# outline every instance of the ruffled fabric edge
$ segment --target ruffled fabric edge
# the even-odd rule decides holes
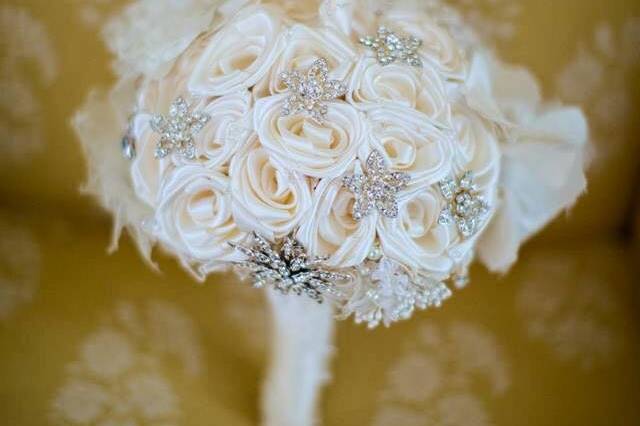
[[[520,246],[529,238],[562,212],[570,208],[587,188],[585,172],[589,162],[588,149],[588,127],[586,118],[579,108],[553,103],[543,103],[539,84],[533,75],[523,67],[505,64],[491,54],[485,52],[478,55],[473,62],[467,94],[468,102],[483,115],[502,126],[501,157],[501,173],[499,182],[500,204],[490,223],[479,239],[477,250],[478,258],[493,272],[506,272],[517,259]]]

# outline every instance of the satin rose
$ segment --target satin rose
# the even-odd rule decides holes
[[[187,88],[187,81],[195,59],[202,50],[202,41],[196,41],[190,48],[186,50],[163,79],[148,79],[143,81],[136,101],[136,108],[139,112],[134,118],[130,125],[131,136],[136,140],[136,156],[133,162],[131,173],[134,187],[141,199],[151,206],[155,206],[157,201],[157,195],[164,172],[172,169],[177,165],[191,163],[182,157],[168,156],[162,159],[155,159],[155,150],[159,135],[152,130],[150,124],[153,115],[159,114],[165,116],[169,113],[170,106],[179,96],[191,102],[192,100]],[[200,139],[196,136],[196,144],[198,147]]]
[[[347,35],[353,43],[357,43],[362,36],[374,36],[380,26],[384,26],[402,36],[411,35],[423,41],[419,53],[423,61],[433,66],[448,79],[463,80],[466,74],[467,62],[465,52],[449,33],[448,29],[440,25],[432,19],[429,2],[410,3],[404,2],[392,2],[365,0],[353,0],[346,2],[341,2],[334,0],[325,0],[320,7],[319,16],[324,24],[336,29],[341,33]],[[372,11],[380,13],[362,13],[363,10]]]
[[[500,169],[500,154],[497,137],[494,128],[495,124],[489,122],[481,116],[474,114],[472,110],[465,105],[459,104],[454,106],[454,111],[452,117],[453,127],[455,134],[455,140],[453,158],[453,166],[454,174],[459,175],[467,171],[472,171],[474,175],[474,183],[481,189],[493,189],[496,185]]]
[[[186,165],[167,175],[160,190],[158,206],[155,210],[154,231],[155,236],[179,255],[182,261],[187,265],[198,263],[208,270],[215,269],[214,264],[218,265],[233,258],[235,251],[226,243],[230,241],[239,241],[247,235],[238,228],[232,215],[232,200],[229,190],[229,178],[220,173],[200,165]]]
[[[443,226],[448,227],[451,237],[451,244],[448,250],[449,257],[458,267],[465,268],[464,264],[470,261],[476,241],[490,222],[498,204],[497,195],[498,180],[500,172],[500,154],[497,137],[494,128],[495,124],[474,113],[468,106],[462,103],[454,105],[452,118],[455,143],[453,145],[452,166],[449,176],[458,178],[468,171],[472,171],[474,185],[489,207],[489,210],[480,221],[477,228],[472,236],[465,239],[457,230],[455,222]]]
[[[328,256],[327,265],[342,267],[354,266],[360,264],[371,250],[375,237],[376,215],[372,214],[359,221],[355,221],[352,216],[352,210],[355,199],[355,195],[344,187],[340,179],[332,179],[328,178],[321,180],[315,189],[313,199],[313,209],[304,219],[297,234],[299,241],[313,254],[319,256]]]
[[[370,129],[370,146],[380,152],[386,157],[389,167],[396,171],[408,173],[411,178],[410,187],[427,186],[437,182],[449,174],[452,164],[453,153],[456,143],[451,136],[439,129],[428,121],[422,120],[414,114],[408,113],[406,109],[401,107],[386,106],[373,108],[366,113],[371,124]],[[369,147],[360,150],[360,158],[367,158]]]
[[[341,176],[353,162],[360,147],[364,142],[365,123],[360,112],[347,103],[340,101],[327,102],[328,110],[326,120],[322,125],[303,114],[281,116],[281,110],[286,95],[277,95],[260,99],[256,103],[254,110],[254,126],[261,143],[273,158],[288,168],[312,177],[320,178]]]
[[[251,87],[267,74],[283,44],[282,33],[282,21],[281,12],[276,8],[264,6],[251,6],[244,9],[229,22],[218,32],[209,39],[208,45],[200,56],[189,81],[189,89],[195,94],[202,96],[219,96]]]
[[[305,73],[319,57],[326,59],[328,65],[330,78],[342,81],[346,80],[356,60],[356,52],[348,41],[339,34],[327,29],[317,29],[301,24],[295,24],[287,33],[283,49],[279,54],[265,80],[254,87],[254,94],[265,95],[282,93],[287,91],[287,87],[281,80],[280,73],[296,69]]]
[[[255,231],[270,239],[283,237],[296,228],[305,215],[309,213],[312,203],[310,183],[306,177],[289,169],[273,161],[266,150],[254,139],[232,158],[229,171],[233,201],[233,217],[241,229],[248,231]]]
[[[410,34],[423,41],[419,52],[423,61],[432,65],[448,79],[463,80],[466,74],[468,66],[465,52],[457,41],[453,39],[448,30],[435,22],[426,13],[418,13],[412,8],[398,8],[394,9],[385,15],[385,21],[388,28],[399,33]]]
[[[252,97],[250,91],[243,91],[219,97],[213,101],[203,100],[194,108],[207,114],[210,118],[202,130],[195,137],[197,154],[202,156],[210,167],[220,167],[229,161],[231,157],[249,138],[252,133],[250,118],[250,114],[252,103]]]
[[[158,136],[151,128],[150,123],[152,118],[151,114],[142,113],[135,116],[132,122],[130,129],[131,134],[136,140],[136,156],[132,162],[131,173],[132,181],[134,189],[139,198],[152,207],[156,207],[158,199],[158,194],[163,177],[167,170],[173,170],[175,166],[171,157],[169,156],[162,159],[156,159],[154,155],[158,138]]]
[[[447,251],[454,235],[452,229],[438,224],[438,216],[444,205],[444,201],[435,188],[431,187],[421,191],[414,192],[399,201],[399,211],[397,219],[381,218],[378,224],[378,234],[384,254],[400,262],[414,270],[421,269],[429,273],[434,277],[447,277],[453,265]]]
[[[359,109],[367,110],[374,107],[389,106],[398,106],[407,108],[407,114],[415,114],[419,117],[429,120],[443,127],[450,127],[450,109],[448,96],[446,92],[444,82],[440,74],[427,64],[421,68],[412,67],[399,63],[394,63],[384,66],[379,64],[375,58],[367,55],[359,60],[354,69],[347,93],[347,100]]]

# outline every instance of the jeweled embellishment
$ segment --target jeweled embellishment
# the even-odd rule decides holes
[[[366,36],[359,39],[360,43],[371,49],[375,52],[378,63],[384,66],[396,62],[402,62],[411,66],[418,67],[422,67],[423,63],[416,51],[422,46],[422,40],[410,35],[399,35],[383,26],[378,28],[376,36]]]
[[[408,174],[401,172],[393,172],[389,171],[385,164],[384,158],[377,150],[373,150],[367,158],[365,174],[356,174],[343,177],[343,185],[356,195],[356,199],[353,206],[352,215],[354,219],[358,221],[365,217],[375,208],[388,218],[396,218],[398,214],[397,196],[398,192],[408,186],[410,179]]]
[[[460,233],[465,237],[469,237],[475,233],[484,218],[489,211],[489,207],[477,190],[473,180],[473,173],[467,170],[459,179],[448,178],[439,182],[439,187],[442,194],[447,201],[447,204],[440,214],[438,220],[439,223],[445,225],[455,222]]]
[[[123,156],[127,159],[130,160],[134,159],[136,155],[135,140],[128,130],[127,133],[122,137],[121,142],[121,147]]]
[[[160,115],[154,115],[151,120],[150,124],[153,131],[160,134],[160,139],[157,144],[155,152],[155,157],[159,159],[165,157],[174,151],[188,159],[194,159],[196,154],[194,138],[202,129],[211,118],[208,114],[200,112],[191,112],[189,104],[181,97],[179,97],[171,104],[168,117]]]
[[[280,76],[281,80],[287,87],[289,91],[289,95],[285,101],[281,113],[284,116],[299,113],[306,113],[321,123],[325,120],[328,108],[325,102],[333,100],[345,94],[346,92],[346,86],[341,82],[337,80],[330,80],[328,76],[328,65],[326,59],[320,58],[314,62],[314,63],[304,76],[297,70],[283,72]]]
[[[246,260],[237,264],[239,268],[249,271],[254,286],[260,288],[268,285],[285,294],[293,293],[297,295],[304,293],[309,297],[319,303],[323,302],[323,294],[340,295],[340,293],[335,287],[337,283],[347,281],[352,277],[324,268],[325,257],[311,257],[300,243],[290,234],[274,245],[255,232],[251,235],[252,242],[250,248],[238,244],[230,243],[233,247],[246,256]]]
[[[387,327],[394,322],[409,318],[416,309],[426,309],[432,307],[440,307],[444,301],[452,295],[451,290],[443,282],[424,276],[410,273],[407,268],[399,263],[383,256],[379,261],[374,262],[370,261],[359,267],[361,278],[364,282],[363,290],[354,293],[346,304],[344,314],[354,313],[356,323],[366,322],[369,328],[374,328],[382,322]]]

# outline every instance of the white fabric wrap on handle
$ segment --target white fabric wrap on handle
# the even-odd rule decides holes
[[[319,423],[316,407],[321,388],[329,379],[328,363],[333,351],[332,343],[334,326],[332,307],[327,303],[320,304],[308,298],[281,294],[268,288],[267,296],[271,309],[272,324],[271,353],[270,365],[263,387],[262,403],[263,415],[263,426],[307,426]]]

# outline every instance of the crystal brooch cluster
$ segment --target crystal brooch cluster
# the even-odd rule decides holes
[[[194,138],[206,124],[210,118],[208,114],[200,112],[191,112],[189,104],[181,97],[179,97],[171,104],[168,117],[160,115],[154,115],[151,120],[151,126],[152,130],[160,135],[160,139],[157,144],[155,152],[155,157],[160,159],[165,157],[175,150],[186,159],[195,159],[196,153]]]
[[[366,216],[375,208],[388,218],[396,218],[398,214],[397,195],[399,191],[407,187],[410,180],[410,175],[402,172],[390,172],[385,165],[384,157],[377,150],[373,150],[368,157],[366,161],[366,169],[365,174],[354,174],[343,177],[343,185],[356,195],[356,200],[353,206],[352,215],[355,220],[360,220]]]
[[[284,103],[281,113],[284,116],[303,112],[308,114],[321,123],[325,120],[328,108],[325,102],[335,99],[346,94],[346,88],[344,84],[337,80],[330,80],[328,74],[328,64],[325,58],[320,58],[314,62],[305,75],[296,70],[283,72],[280,76],[281,80],[287,87],[289,91],[289,95]]]
[[[386,326],[398,321],[410,318],[416,309],[423,310],[432,307],[440,307],[444,300],[448,299],[452,294],[451,290],[443,282],[420,275],[415,276],[399,263],[386,257],[382,257],[378,262],[369,261],[362,267],[358,268],[360,272],[360,288],[350,298],[343,310],[343,315],[347,316],[353,313],[356,323],[367,323],[369,328],[376,328],[381,322]]]
[[[337,283],[349,281],[352,276],[327,269],[323,265],[326,259],[321,257],[310,257],[304,247],[290,234],[274,245],[255,232],[251,234],[252,243],[249,247],[237,244],[229,243],[245,256],[246,260],[238,263],[237,267],[244,271],[248,271],[255,287],[261,288],[268,284],[284,294],[293,293],[299,295],[303,293],[320,304],[325,294],[339,296],[340,292],[336,288]]]
[[[418,67],[422,67],[422,61],[416,51],[422,46],[422,41],[414,36],[408,35],[409,36],[399,35],[383,26],[378,28],[376,36],[366,36],[359,39],[360,43],[365,46],[371,49],[375,52],[378,63],[382,65],[388,65],[394,62],[402,62],[411,66]]]
[[[455,222],[460,233],[465,237],[469,237],[475,233],[489,210],[488,205],[478,191],[474,183],[473,173],[467,170],[462,176],[456,179],[450,177],[439,182],[439,187],[443,196],[448,202],[441,212],[438,219],[439,223],[445,225]]]

